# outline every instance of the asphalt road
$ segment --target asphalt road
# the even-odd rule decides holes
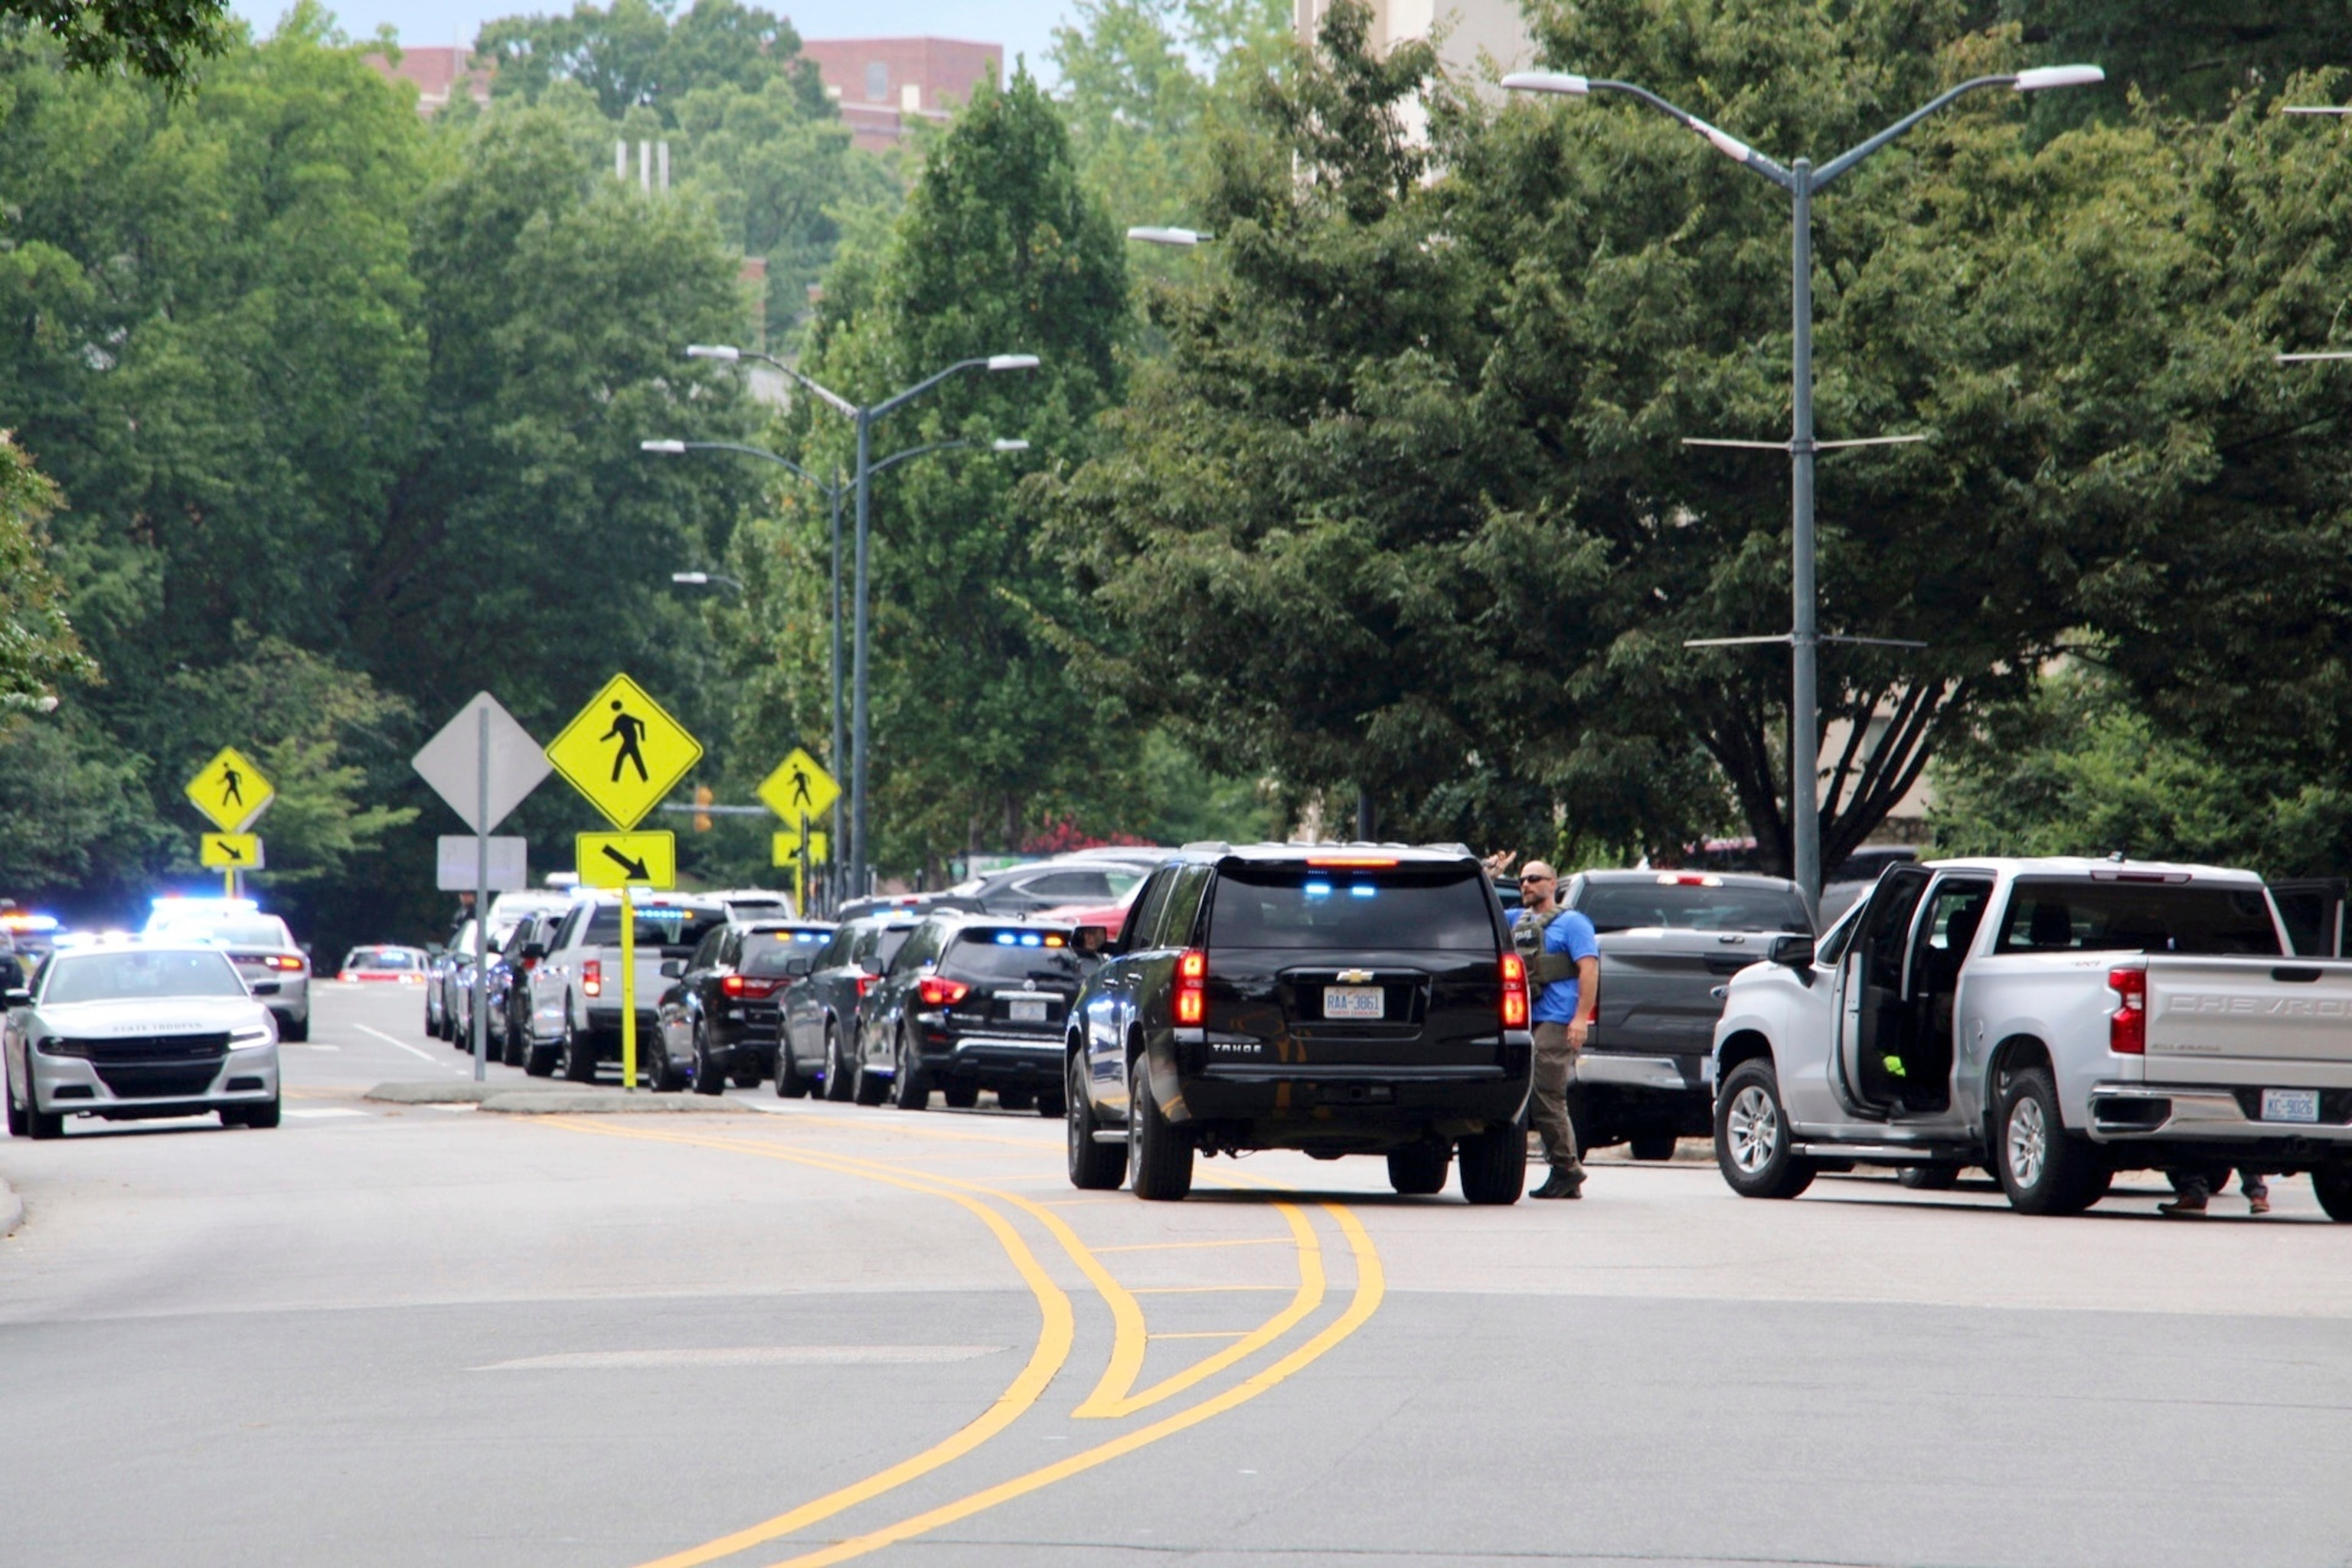
[[[2201,1224],[2161,1221],[2145,1181],[2081,1220],[2025,1220],[1984,1192],[1915,1194],[1878,1178],[1827,1179],[1795,1204],[1739,1202],[1706,1164],[1599,1166],[1583,1202],[1473,1211],[1454,1197],[1395,1199],[1377,1162],[1210,1161],[1193,1201],[1167,1206],[1067,1188],[1057,1124],[994,1111],[915,1114],[730,1094],[768,1114],[521,1117],[358,1099],[374,1082],[466,1076],[460,1057],[421,1035],[418,996],[321,990],[313,1044],[286,1047],[287,1124],[268,1133],[193,1123],[78,1124],[61,1143],[0,1142],[27,1218],[0,1251],[0,1563],[34,1565],[816,1563],[1372,1565],[1496,1563],[2343,1565],[2352,1551],[2352,1227],[2327,1225],[2300,1180],[2257,1222],[2229,1196]]]

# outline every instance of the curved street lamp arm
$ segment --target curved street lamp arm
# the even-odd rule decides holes
[[[878,418],[927,392],[941,383],[965,371],[985,367],[990,362],[984,358],[972,358],[958,362],[919,383],[871,407],[870,417]]]
[[[772,452],[744,445],[723,442],[691,441],[681,443],[688,450],[702,449],[730,451],[760,458],[785,468],[830,496],[835,488],[795,462]]]
[[[1589,81],[1589,90],[1614,92],[1635,99],[1705,138],[1727,156],[1785,188],[1793,188],[1794,179],[1790,170],[1720,129],[1645,89],[1628,82],[1598,79]]]
[[[970,439],[960,438],[927,444],[901,451],[872,464],[868,470],[869,476],[878,474],[895,464],[942,449],[969,447],[973,444]]]
[[[1853,148],[1824,163],[1813,173],[1811,184],[1817,191],[1927,118],[1965,94],[1990,87],[2016,85],[2018,78],[2012,74],[1975,78],[1955,86],[1916,110]]]

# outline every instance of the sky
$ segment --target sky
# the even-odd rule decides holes
[[[1067,11],[1066,0],[993,0],[980,5],[946,0],[761,0],[761,7],[787,16],[803,37],[813,38],[933,36],[1003,45],[1008,70],[1015,55],[1026,54],[1033,73],[1051,82],[1054,77],[1045,57],[1053,30]],[[572,0],[326,0],[343,31],[355,38],[373,36],[381,24],[391,23],[404,45],[428,46],[468,43],[483,23],[501,16],[535,12],[570,12]],[[232,0],[231,9],[266,35],[289,6],[281,0]]]

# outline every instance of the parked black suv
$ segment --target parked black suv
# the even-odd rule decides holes
[[[805,962],[794,972],[790,966],[793,957],[812,958],[834,934],[830,923],[762,920],[730,922],[709,930],[688,959],[665,961],[660,973],[677,983],[664,992],[658,1005],[659,1046],[673,1065],[685,1063],[694,1089],[704,1095],[719,1095],[730,1079],[738,1088],[752,1088],[779,1070],[796,1079],[787,1057],[780,1069],[778,1047],[782,994],[809,972]],[[780,1082],[779,1093],[793,1098],[806,1091],[804,1082]]]
[[[1510,1204],[1521,1194],[1527,1165],[1521,1116],[1530,1092],[1532,1056],[1525,967],[1510,943],[1499,900],[1478,861],[1460,847],[1266,845],[1190,845],[1143,889],[1122,936],[1085,985],[1065,1038],[1069,1174],[1079,1188],[1116,1188],[1132,1169],[1134,1192],[1147,1199],[1181,1199],[1190,1190],[1195,1154],[1288,1147],[1325,1159],[1350,1153],[1384,1154],[1399,1193],[1437,1193],[1458,1150],[1464,1195],[1475,1204]]]
[[[845,921],[824,947],[807,959],[807,979],[785,991],[783,1005],[783,1048],[792,1063],[793,1082],[815,1079],[824,1099],[838,1101],[851,1099],[859,1016],[863,1001],[919,921],[911,915],[886,913]],[[798,954],[786,961],[786,973],[795,975],[802,958]],[[780,1093],[789,1087],[781,1067],[777,1081]]]
[[[1713,1136],[1713,1084],[1707,1076],[1725,984],[1738,971],[1768,958],[1776,936],[1815,934],[1801,892],[1792,881],[1760,875],[1682,870],[1596,870],[1576,874],[1561,889],[1560,902],[1591,920],[1601,944],[1598,1018],[1579,1058],[1570,1105],[1581,1148],[1627,1142],[1637,1160],[1670,1160],[1676,1138]]]
[[[1040,922],[1009,924],[948,911],[925,920],[900,949],[862,1010],[855,1099],[874,1105],[887,1097],[902,1109],[922,1109],[936,1088],[950,1107],[971,1108],[982,1089],[995,1090],[1010,1108],[1029,1101],[1049,1118],[1064,1115],[1061,1042],[1089,959],[1082,954],[1074,927]],[[1088,927],[1098,948],[1102,931]]]

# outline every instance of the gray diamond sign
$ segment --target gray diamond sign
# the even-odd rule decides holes
[[[413,759],[413,766],[476,834],[494,829],[552,770],[540,744],[489,693],[478,693]]]

